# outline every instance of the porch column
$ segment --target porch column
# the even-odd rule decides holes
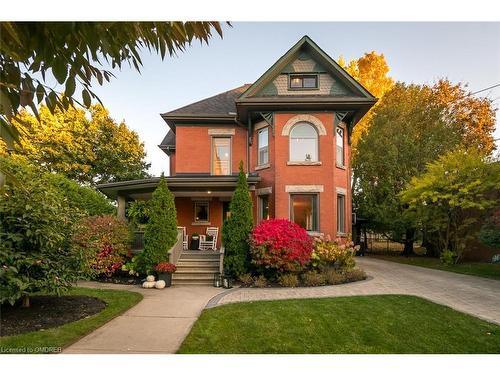
[[[126,220],[125,210],[126,206],[126,201],[125,197],[121,195],[117,195],[117,217],[122,220]]]

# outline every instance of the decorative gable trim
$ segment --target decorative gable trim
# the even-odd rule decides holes
[[[282,136],[289,136],[292,128],[296,123],[301,122],[307,122],[315,126],[317,130],[319,135],[327,135],[326,129],[323,124],[319,119],[312,115],[306,114],[301,114],[295,116],[288,120],[282,130]]]
[[[296,59],[302,57],[303,48],[307,48],[313,58],[318,66],[324,69],[328,72],[336,76],[357,96],[363,97],[367,99],[376,99],[373,95],[350,75],[315,43],[308,37],[308,36],[304,36],[277,61],[253,84],[235,101],[240,102],[255,95],[264,88],[283,72],[291,72],[290,64]]]

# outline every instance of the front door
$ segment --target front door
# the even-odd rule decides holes
[[[230,215],[230,201],[222,201],[222,224]]]

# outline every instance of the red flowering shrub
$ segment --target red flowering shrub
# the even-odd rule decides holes
[[[74,249],[80,253],[83,262],[82,266],[84,274],[88,276],[94,277],[102,275],[110,276],[121,267],[129,255],[130,243],[130,232],[126,223],[110,215],[105,216],[95,216],[85,218],[79,222],[72,238],[72,245]]]
[[[302,270],[310,261],[313,248],[313,241],[304,228],[286,219],[271,219],[263,221],[253,229],[250,239],[252,262],[256,265],[278,272],[278,273]]]
[[[176,272],[176,267],[174,264],[167,262],[161,262],[155,266],[155,270],[160,273],[172,273]]]

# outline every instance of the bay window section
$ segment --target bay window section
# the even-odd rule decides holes
[[[319,231],[318,219],[319,215],[318,208],[318,194],[291,194],[290,197],[290,219],[297,224],[308,231],[315,232]]]
[[[231,138],[215,138],[215,136],[212,140],[212,175],[231,175]]]
[[[269,132],[267,127],[258,131],[258,165],[260,166],[265,165],[269,163]]]

